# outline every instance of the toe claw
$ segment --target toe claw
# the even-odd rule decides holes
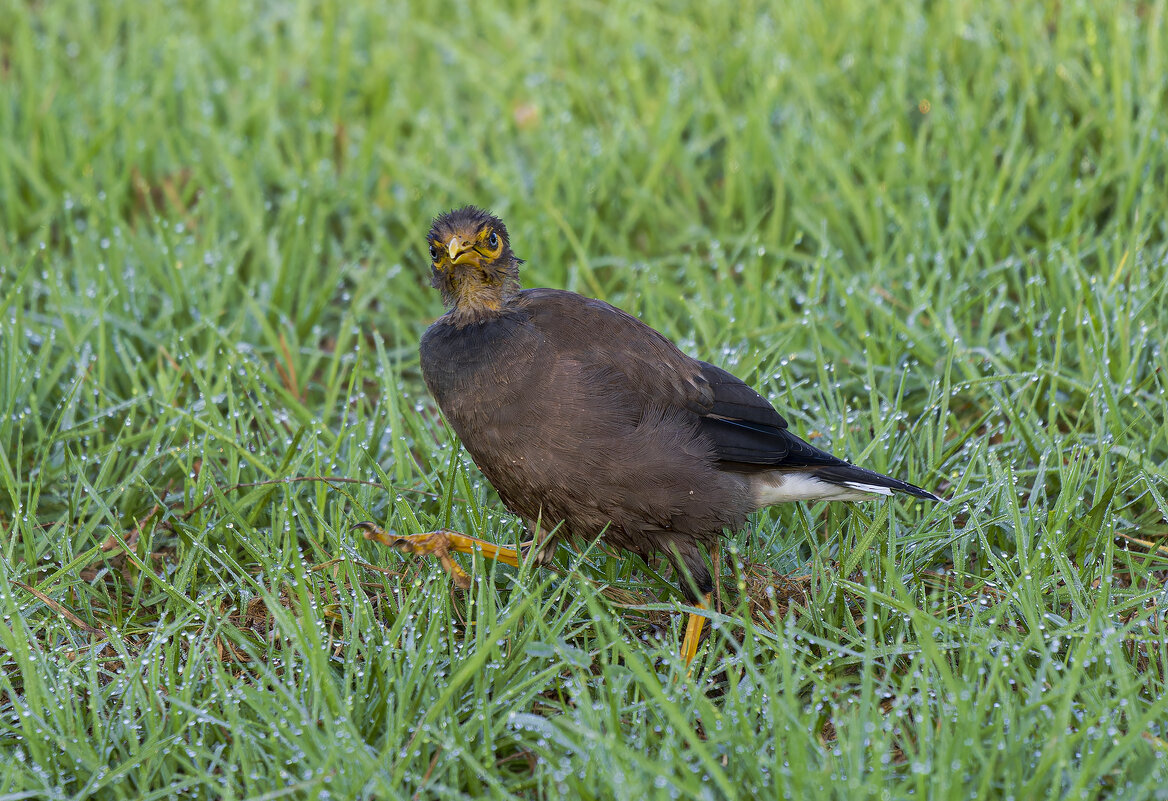
[[[352,525],[350,530],[363,530],[363,537],[367,540],[373,540],[385,545],[393,547],[400,538],[391,531],[387,531],[371,521],[362,521]]]

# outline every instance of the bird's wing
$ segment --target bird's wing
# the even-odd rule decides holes
[[[725,462],[781,468],[815,467],[843,464],[842,460],[809,444],[788,430],[787,422],[766,399],[739,379],[721,368],[704,362],[696,362],[700,367],[700,377],[709,389],[711,401],[700,414],[701,430],[714,442],[716,457]]]
[[[723,369],[687,356],[663,335],[628,314],[604,302],[557,290],[535,289],[522,291],[524,304],[540,328],[560,335],[548,337],[565,350],[560,354],[588,365],[592,370],[609,378],[619,373],[621,386],[644,408],[684,408],[696,415],[701,430],[712,443],[716,459],[725,462],[771,468],[821,467],[847,464],[836,457],[816,448],[789,431],[787,422],[764,397],[739,379]]]

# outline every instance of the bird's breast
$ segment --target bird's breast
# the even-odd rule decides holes
[[[541,352],[539,334],[519,315],[510,315],[493,321],[457,327],[439,321],[429,328],[421,341],[420,358],[424,380],[446,418],[473,454],[476,442],[483,439],[504,440],[511,436],[516,423],[522,419],[533,389],[538,384],[546,354]]]

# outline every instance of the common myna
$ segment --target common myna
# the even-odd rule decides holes
[[[750,513],[773,504],[803,500],[860,501],[899,492],[930,500],[941,500],[925,489],[851,464],[813,446],[789,431],[787,421],[757,392],[720,367],[687,356],[660,333],[606,302],[555,289],[520,289],[519,265],[503,221],[470,205],[436,217],[427,236],[433,282],[448,309],[422,336],[420,351],[423,378],[450,425],[505,504],[530,528],[535,561],[550,562],[558,540],[602,541],[645,557],[660,552],[675,565],[684,597],[696,607],[707,607],[713,585],[699,547],[715,552],[722,531],[741,527]],[[450,531],[395,537],[370,524],[362,524],[370,537],[412,553],[436,554],[463,585],[468,578],[449,557],[449,552],[475,552],[516,565],[517,552]],[[687,664],[695,654],[704,618],[691,614],[681,652]]]

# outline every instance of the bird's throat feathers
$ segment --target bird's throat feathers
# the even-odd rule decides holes
[[[450,309],[450,314],[454,321],[461,325],[482,320],[499,314],[520,289],[517,265],[497,265],[459,264],[448,270],[435,269],[432,284],[441,292],[444,304]]]

